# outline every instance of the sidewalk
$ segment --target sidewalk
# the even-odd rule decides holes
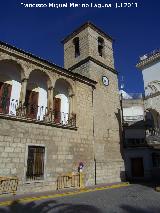
[[[104,184],[100,184],[83,188],[82,189],[72,188],[61,190],[51,191],[41,192],[29,193],[13,195],[9,194],[4,195],[0,195],[0,206],[7,205],[16,200],[18,200],[23,203],[24,202],[29,202],[33,201],[46,199],[59,197],[68,196],[79,194],[83,193],[96,191],[101,190],[117,188],[128,186],[129,186],[129,183],[127,182],[118,182],[120,183]]]

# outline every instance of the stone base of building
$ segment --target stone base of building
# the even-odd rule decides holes
[[[120,182],[122,178],[122,174],[124,171],[123,161],[112,159],[109,161],[94,161],[93,146],[93,137],[90,133],[83,131],[70,130],[37,124],[3,119],[0,119],[0,176],[17,176],[19,180],[18,193],[33,192],[56,190],[57,188],[57,178],[62,175],[78,172],[78,167],[80,162],[83,162],[84,166],[83,170],[84,178],[84,186],[89,186],[102,183]],[[27,177],[27,172],[32,163],[28,164],[29,148],[33,149],[36,147],[44,149],[44,169],[42,177],[38,179],[34,177]]]
[[[87,168],[84,169],[84,172],[82,172],[83,178],[83,185],[84,187],[93,186],[97,184],[106,184],[120,182],[125,181],[124,170],[124,165],[122,161],[112,162],[112,164],[109,162],[97,162],[96,168],[96,172],[95,169],[95,161],[89,163],[91,164],[88,167],[89,171],[86,171]],[[20,181],[18,189],[17,194],[26,193],[42,192],[49,191],[56,191],[57,189],[57,180],[58,179],[54,178],[50,180],[48,179],[39,181],[35,181],[25,182]],[[62,188],[62,190],[72,188],[74,189],[74,187],[64,187],[66,188]]]

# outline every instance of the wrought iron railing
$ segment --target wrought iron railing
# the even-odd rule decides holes
[[[159,136],[160,138],[160,129],[158,128],[151,128],[147,130],[146,131],[146,136]]]
[[[151,129],[147,129],[146,132],[146,139],[148,143],[160,143],[160,129],[158,128],[149,128]]]
[[[39,106],[31,104],[24,105],[20,103],[19,106],[16,111],[16,116],[24,118],[32,119],[35,120],[49,123],[63,125],[67,125],[76,127],[76,114],[72,113],[71,114],[67,113],[61,112],[56,111],[43,106]]]
[[[146,100],[150,98],[157,97],[155,96],[160,96],[160,91],[154,91],[156,92],[151,91],[153,92],[146,94],[144,99]]]
[[[160,53],[160,49],[158,48],[156,49],[151,52],[140,57],[140,61],[142,61],[152,56]]]
[[[0,97],[0,114],[8,115],[17,117],[18,118],[24,118],[32,120],[39,121],[46,123],[57,124],[55,125],[71,126],[76,127],[76,114],[72,113],[68,114],[70,113],[61,112],[51,109],[48,108],[43,106],[39,106],[34,104],[28,104],[30,103],[25,104],[19,103],[18,100]]]
[[[18,100],[14,99],[12,99],[5,97],[0,96],[0,113],[12,115],[16,115],[16,109],[18,106]]]
[[[6,97],[1,97],[0,95],[0,113],[4,113],[5,114],[9,112],[10,100],[10,99]]]

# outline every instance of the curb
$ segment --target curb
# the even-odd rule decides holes
[[[55,198],[70,196],[75,195],[81,194],[89,192],[102,191],[102,190],[113,189],[129,186],[130,185],[127,181],[126,183],[115,184],[106,186],[91,188],[85,188],[74,191],[65,192],[61,193],[57,193],[52,195],[39,196],[29,197],[19,199],[4,201],[0,202],[0,206],[8,206],[12,204],[12,203],[16,201],[20,203],[26,203],[36,201],[48,199]]]

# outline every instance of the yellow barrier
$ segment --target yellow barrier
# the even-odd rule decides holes
[[[71,188],[79,188],[80,186],[80,173],[76,172],[78,173],[67,173],[58,177],[57,182],[57,189],[60,190],[58,189]]]
[[[0,175],[0,194],[13,193],[11,194],[15,195],[17,190],[18,184],[18,178],[16,177],[1,177]]]

